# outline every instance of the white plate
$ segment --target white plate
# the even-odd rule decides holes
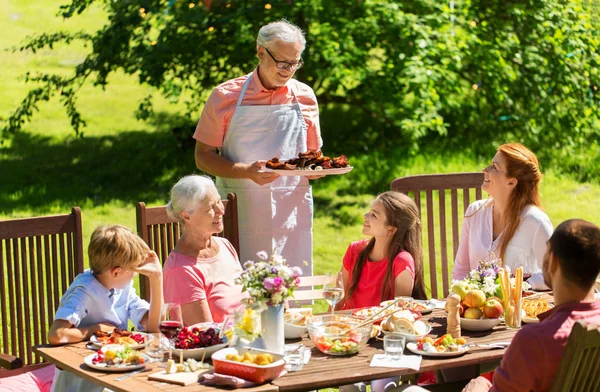
[[[96,353],[88,355],[84,359],[84,363],[89,367],[93,369],[108,372],[125,372],[143,368],[147,365],[145,364],[151,359],[142,353],[141,356],[146,361],[142,364],[134,365],[108,365],[104,363],[94,364],[92,363],[92,359],[98,354]]]
[[[496,326],[501,322],[501,318],[483,319],[470,319],[460,318],[460,325],[462,329],[469,331],[487,331],[492,329]]]
[[[468,351],[469,351],[469,347],[461,346],[458,351],[452,352],[431,352],[418,350],[417,344],[413,342],[406,343],[406,348],[410,351],[416,354],[425,356],[436,357],[454,357],[462,355]]]
[[[531,323],[538,323],[541,321],[536,317],[522,317],[521,321],[528,324]]]
[[[101,348],[106,346],[109,345],[113,345],[113,343],[107,344],[100,343],[95,335],[92,335],[90,338],[91,345],[97,348]],[[145,347],[145,343],[140,343],[142,344],[130,345],[129,346],[130,348],[135,349],[141,349]],[[143,336],[147,334],[146,333],[140,332],[134,332],[135,334],[139,334]],[[151,340],[154,338],[150,333],[149,339]]]
[[[338,175],[345,174],[353,170],[353,166],[349,166],[342,168],[337,168],[318,170],[286,170],[266,169],[261,172],[272,172],[277,174],[281,176],[303,176],[326,175]]]
[[[432,328],[430,324],[426,323],[423,324],[425,324],[427,328],[427,332],[425,334],[419,335],[409,334],[401,332],[383,331],[382,331],[384,335],[392,334],[394,335],[401,336],[405,338],[407,342],[415,342],[419,340],[421,338],[429,334],[430,333]]]
[[[428,314],[432,312],[435,308],[435,305],[430,302],[431,301],[425,300],[414,300],[413,302],[414,304],[418,304],[426,307],[427,308],[423,310],[419,310],[413,309],[413,310],[421,313],[422,314]]]

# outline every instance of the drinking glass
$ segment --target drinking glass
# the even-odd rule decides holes
[[[145,351],[146,355],[152,359],[152,360],[156,360],[161,361],[164,359],[164,351],[163,346],[161,342],[163,338],[162,334],[159,332],[154,333],[148,333],[144,335]]]
[[[247,343],[251,343],[258,337],[262,330],[261,319],[261,310],[259,306],[253,306],[250,305],[246,306],[241,306],[234,311],[234,333],[237,338],[244,339]]]
[[[165,303],[162,308],[159,326],[160,331],[169,341],[169,359],[172,359],[172,349],[174,345],[174,339],[181,330],[183,326],[183,322],[181,308],[179,304],[171,303]]]
[[[392,334],[388,334],[384,336],[384,349],[386,356],[389,360],[396,361],[401,359],[405,346],[405,341],[406,343],[405,337],[398,335]]]
[[[286,364],[285,365],[286,370],[291,371],[297,371],[302,370],[304,364],[305,346],[299,343],[289,344],[284,345],[284,356]]]
[[[326,283],[323,288],[323,296],[326,301],[330,304],[331,308],[331,313],[333,317],[335,305],[341,300],[344,294],[343,281],[341,272],[333,275],[328,275],[328,279]]]

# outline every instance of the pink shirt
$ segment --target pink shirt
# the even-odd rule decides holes
[[[377,261],[367,261],[362,270],[358,285],[352,296],[344,305],[343,309],[353,309],[374,306],[378,306],[381,302],[381,291],[384,279],[387,272],[388,263],[388,259],[387,258]],[[343,260],[344,269],[349,273],[349,281],[352,281],[352,277],[353,269],[360,253],[367,244],[369,240],[362,240],[351,243],[347,250]],[[402,251],[396,257],[393,262],[392,272],[394,280],[401,272],[408,270],[414,280],[414,260],[410,252]]]
[[[593,302],[573,302],[561,305],[539,316],[541,323],[525,325],[514,337],[502,360],[501,365],[495,371],[491,391],[532,391],[536,392],[549,391],[551,387],[558,369],[567,340],[575,323],[581,320],[591,324],[600,325],[600,301]]]
[[[270,105],[289,104],[294,102],[294,98],[289,86],[294,85],[297,99],[299,103],[303,117],[307,125],[307,148],[313,150],[320,149],[323,143],[321,139],[317,99],[313,91],[309,86],[294,79],[290,79],[286,85],[275,90],[266,90],[260,81],[256,68],[252,73],[225,82],[214,89],[205,105],[193,137],[204,144],[215,147],[221,147],[244,83],[248,77],[252,77],[242,101],[243,106],[256,105]],[[264,157],[268,160],[273,157]]]
[[[234,279],[241,275],[242,269],[236,251],[229,241],[220,237],[213,237],[219,246],[219,251],[217,255],[209,259],[197,259],[172,251],[164,265],[163,275],[164,299],[165,303],[177,303],[181,305],[207,299],[210,310],[214,322],[222,322],[225,316],[232,313],[239,306],[242,298],[241,286],[235,284]]]

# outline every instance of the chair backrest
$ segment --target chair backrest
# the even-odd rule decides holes
[[[24,364],[28,365],[42,362],[42,358],[33,354],[32,346],[47,343],[47,333],[62,296],[76,276],[84,270],[81,213],[79,207],[73,207],[71,214],[0,221],[0,353],[9,354],[20,358]]]
[[[597,325],[587,324],[582,321],[578,321],[574,326],[569,337],[562,356],[558,371],[554,380],[551,392],[568,392],[572,391],[583,392],[596,392],[600,390],[600,331]]]
[[[166,211],[166,206],[152,207],[148,207],[142,202],[136,203],[136,218],[138,235],[147,243],[150,248],[156,252],[163,265],[167,259],[169,254],[175,246],[181,234],[181,230],[178,221],[169,217]],[[237,199],[235,193],[229,193],[226,200],[222,200],[226,211],[223,217],[224,231],[218,235],[227,239],[230,241],[239,255],[239,239],[238,220]],[[140,276],[140,295],[142,298],[149,299],[149,294],[147,288],[148,282],[147,278]]]
[[[316,276],[302,276],[299,283],[298,288],[294,293],[294,299],[291,303],[295,302],[297,306],[298,305],[307,304],[312,304],[314,300],[323,298],[323,288],[317,289],[316,290],[315,286],[322,286],[327,283],[332,279],[330,276],[324,275],[318,275]]]
[[[412,196],[420,212],[423,231],[424,269],[429,270],[431,294],[432,298],[448,297],[451,280],[449,272],[448,251],[448,228],[451,229],[452,248],[453,252],[450,257],[453,261],[458,247],[460,229],[465,211],[470,203],[482,198],[481,186],[483,182],[483,174],[479,172],[421,175],[410,176],[396,179],[391,183],[391,189]],[[438,272],[441,268],[442,276],[442,287],[438,287]],[[422,203],[426,205],[426,222],[423,218]],[[439,246],[439,263],[435,254]],[[425,200],[421,199],[424,192]],[[446,225],[449,218],[450,226]],[[474,189],[474,199],[471,197]],[[462,193],[461,198],[458,193]]]

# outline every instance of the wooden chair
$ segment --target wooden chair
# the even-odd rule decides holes
[[[453,252],[450,256],[453,260],[458,248],[460,230],[464,213],[470,203],[482,198],[481,186],[483,182],[483,173],[477,172],[425,175],[418,175],[399,178],[392,181],[391,186],[392,190],[401,192],[412,196],[420,212],[423,230],[424,268],[429,268],[431,294],[432,298],[447,297],[451,280],[449,272],[447,232],[447,218],[450,223]],[[438,282],[437,269],[440,265],[442,274],[442,288],[438,291]],[[423,218],[422,205],[422,191],[425,195],[426,215],[426,222]],[[437,261],[436,252],[436,242],[439,247],[440,262]],[[450,205],[450,215],[448,216],[447,208],[448,196]],[[439,223],[439,231],[436,236],[435,223]],[[471,189],[475,190],[475,198],[471,199]],[[426,243],[429,252],[424,252]],[[425,227],[427,227],[427,235],[425,238]],[[438,199],[436,204],[434,207],[434,199]],[[458,196],[462,192],[462,199]],[[458,204],[462,204],[461,209]]]
[[[552,387],[550,392],[568,392],[572,391],[583,392],[595,392],[600,390],[600,330],[597,325],[586,324],[584,321],[578,321],[574,326],[569,337]]]
[[[136,218],[138,235],[148,244],[150,248],[156,252],[163,265],[180,236],[181,232],[178,221],[169,217],[166,211],[166,206],[152,207],[148,207],[142,202],[136,203]],[[239,255],[239,237],[238,222],[237,199],[235,193],[229,193],[226,200],[222,200],[226,211],[223,217],[224,227],[224,231],[218,235],[225,238],[230,241]],[[149,294],[147,291],[148,280],[144,277],[140,276],[140,296],[145,299],[149,299]]]
[[[294,293],[294,299],[290,301],[290,306],[295,307],[307,304],[313,304],[314,300],[321,299],[323,298],[323,291],[322,286],[329,282],[332,277],[325,275],[319,275],[315,276],[301,276],[298,288]],[[317,290],[316,286],[322,287]]]
[[[0,377],[12,376],[47,365],[42,363],[42,358],[32,353],[32,346],[47,343],[47,333],[62,296],[77,274],[84,271],[81,214],[79,207],[73,207],[71,214],[0,221],[0,326],[1,330],[0,347],[0,367],[8,370],[0,371]]]

